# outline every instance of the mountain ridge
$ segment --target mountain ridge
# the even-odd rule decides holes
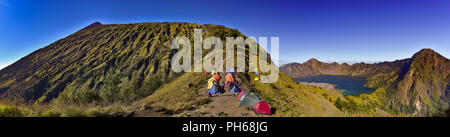
[[[387,90],[387,94],[382,96],[390,109],[392,107],[394,111],[402,113],[411,113],[418,116],[428,116],[442,111],[448,107],[449,97],[450,99],[448,86],[450,82],[449,73],[450,64],[447,58],[432,50],[425,48],[416,53],[410,58],[387,62],[388,61],[373,64],[359,63],[350,65],[342,64],[317,62],[313,60],[312,62],[287,64],[280,67],[281,71],[294,78],[322,75],[336,75],[359,76],[363,77],[367,79],[366,87],[373,88],[379,88]]]

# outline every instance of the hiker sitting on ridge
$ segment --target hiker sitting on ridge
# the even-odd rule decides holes
[[[225,88],[231,88],[232,86],[235,82],[233,74],[234,71],[231,69],[226,73],[226,75]]]
[[[231,69],[227,72],[226,79],[226,80],[225,84],[226,82],[225,89],[226,89],[230,91],[231,95],[236,96],[240,90],[238,81],[236,81],[234,75],[233,76],[234,72],[234,71],[235,70]]]
[[[208,92],[208,96],[210,96],[210,97],[214,95],[215,94],[220,93],[220,90],[219,89],[221,88],[219,84],[220,76],[216,73],[213,71],[211,77],[208,81],[208,86],[207,88]]]

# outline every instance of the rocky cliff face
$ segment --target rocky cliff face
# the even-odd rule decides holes
[[[412,107],[408,109],[412,109],[416,115],[423,116],[425,112],[435,112],[444,111],[444,109],[448,108],[448,103],[450,102],[448,94],[449,89],[448,88],[450,80],[449,77],[450,67],[450,63],[448,59],[444,57],[430,49],[423,49],[417,53],[411,58],[407,64],[404,64],[404,69],[400,71],[397,81],[394,86],[397,90],[400,101],[410,107]]]

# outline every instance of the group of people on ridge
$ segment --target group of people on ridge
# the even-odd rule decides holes
[[[218,74],[218,73],[213,70],[211,74],[211,78],[208,81],[208,88],[207,86],[208,95],[209,97],[214,96],[214,95],[219,93],[223,93],[227,90],[228,91],[230,91],[231,95],[236,96],[238,95],[241,90],[239,89],[240,84],[239,82],[235,80],[235,74],[234,69],[231,69],[226,72],[225,80],[226,81],[220,84],[220,82],[219,84],[221,78]],[[257,75],[254,80],[259,80],[259,78],[258,78],[260,74],[259,70],[256,68],[255,67],[255,72]],[[207,74],[208,74],[208,72],[204,72]]]
[[[220,84],[220,82],[219,84],[221,78],[217,72],[213,71],[212,71],[210,79],[208,81],[208,86],[207,88],[208,92],[208,96],[213,96],[216,94],[220,93],[224,93],[226,89],[227,90],[231,92],[230,93],[234,96],[238,94],[236,93],[239,92],[239,83],[235,80],[234,71],[235,70],[231,69],[226,73],[225,80],[226,81]],[[208,74],[207,72],[204,73]]]

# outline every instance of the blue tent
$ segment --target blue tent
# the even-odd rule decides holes
[[[241,89],[235,84],[233,84],[233,86],[231,90],[230,89],[231,94],[237,93],[241,91]]]

